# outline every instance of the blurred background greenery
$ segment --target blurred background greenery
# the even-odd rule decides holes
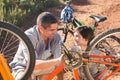
[[[38,14],[48,8],[58,6],[60,4],[60,0],[0,0],[0,20],[2,21],[6,21],[16,25],[20,26],[20,24],[24,22],[26,20],[28,16],[33,16]]]

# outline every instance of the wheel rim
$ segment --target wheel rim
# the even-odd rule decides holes
[[[27,74],[28,72],[29,69],[30,71],[30,63],[31,65],[30,60],[30,56],[31,58],[30,53],[30,48],[28,47],[28,43],[26,43],[24,39],[23,40],[23,36],[22,38],[20,34],[19,36],[20,32],[19,34],[15,32],[14,32],[8,28],[6,27],[11,27],[15,28],[15,27],[9,24],[5,25],[0,25],[0,54],[4,54],[5,57],[9,67],[11,66],[9,66],[11,61],[13,61],[13,57],[14,58],[16,53],[19,53],[18,48],[20,45],[19,44],[21,44],[21,46],[25,46],[23,48],[27,49],[26,50],[26,53],[28,53],[24,56],[28,56],[25,60],[24,62],[23,60],[23,64],[25,68],[23,75],[19,78],[21,79],[19,80],[24,79],[28,78]],[[12,74],[12,70],[10,67],[11,72]],[[34,64],[34,61],[32,61],[33,63],[31,64]],[[33,55],[34,57],[34,53],[33,51]],[[19,60],[18,63],[19,65]],[[18,54],[17,56],[19,56]]]
[[[90,48],[86,48],[88,49],[86,50],[90,52],[87,54],[93,54],[94,49],[96,48],[99,52],[101,54],[96,54],[99,55],[104,55],[102,56],[106,55],[115,57],[111,59],[112,58],[108,58],[108,62],[117,63],[118,65],[120,58],[120,42],[118,41],[120,41],[120,37],[119,34],[120,36],[120,31],[118,30],[113,30],[112,32],[110,31],[106,32],[106,35],[105,33],[99,36],[99,38],[96,38],[91,44],[93,45],[88,47]],[[90,80],[99,79],[99,78],[102,79],[107,79],[110,78],[106,76],[110,76],[108,75],[116,69],[116,68],[115,66],[111,66],[108,64],[109,65],[95,63],[88,62],[90,63],[87,63],[85,71],[86,71],[86,75],[87,73]],[[96,73],[95,70],[95,69],[97,65],[99,66],[97,68],[99,68],[100,70],[100,68],[102,69],[98,72],[97,70],[99,69],[96,70]],[[91,67],[94,66],[94,71],[91,71],[93,70],[89,68],[93,68]],[[114,38],[113,37],[113,36],[117,37],[119,40],[118,40]],[[101,74],[103,76],[98,76]],[[90,58],[91,61],[93,58]],[[103,59],[104,62],[106,59]],[[101,73],[104,72],[103,74]],[[106,42],[107,40],[107,44]]]

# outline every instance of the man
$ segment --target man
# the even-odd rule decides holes
[[[45,80],[46,77],[54,70],[57,65],[61,63],[61,56],[60,49],[61,47],[59,43],[61,39],[59,35],[60,34],[57,34],[58,23],[56,18],[52,13],[48,12],[44,12],[40,14],[37,18],[37,25],[36,25],[29,29],[25,31],[26,35],[28,36],[32,43],[34,47],[35,51],[36,58],[36,62],[35,67],[33,73],[34,76],[39,76],[38,78],[41,80]],[[12,68],[13,73],[13,77],[14,75],[15,79],[19,79],[19,77],[23,72],[23,70],[17,70],[16,67],[21,66],[23,65],[15,65],[15,62],[17,62],[13,60],[10,64]],[[24,53],[21,53],[21,57],[23,54]],[[14,67],[12,66],[14,63]]]

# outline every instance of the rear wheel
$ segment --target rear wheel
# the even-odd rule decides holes
[[[85,71],[86,77],[90,80],[100,80],[107,79],[113,77],[116,73],[112,74],[112,76],[110,77],[110,74],[117,69],[117,67],[109,64],[91,62],[91,60],[100,60],[104,62],[107,62],[119,65],[120,61],[120,28],[115,28],[117,29],[111,29],[104,32],[95,37],[88,46],[86,50],[87,57],[88,57],[90,61],[86,63],[83,63],[86,65],[82,68],[84,68],[84,73]],[[106,56],[110,57],[110,56],[113,58],[93,58],[88,55],[93,55]],[[120,69],[117,71],[118,72]]]
[[[24,34],[24,32],[20,30],[17,26],[4,22],[1,22],[0,20],[0,54],[3,54],[5,58],[7,61],[7,63],[11,71],[12,74],[12,71],[9,65],[10,62],[14,60],[12,59],[14,59],[16,53],[19,53],[18,47],[20,49],[19,47],[21,44],[22,48],[26,49],[26,54],[24,55],[28,57],[26,58],[25,59],[26,62],[24,67],[25,67],[24,73],[20,78],[20,80],[27,80],[30,76],[33,70],[35,62],[35,54],[33,46],[31,42],[28,37]],[[16,55],[16,56],[20,56],[18,55]],[[19,64],[19,61],[18,62]]]

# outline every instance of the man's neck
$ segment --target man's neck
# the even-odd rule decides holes
[[[47,48],[48,42],[48,38],[46,38],[43,34],[42,36],[43,40]]]
[[[45,36],[40,32],[40,34],[45,44],[45,48],[47,49],[48,47],[48,38]]]

